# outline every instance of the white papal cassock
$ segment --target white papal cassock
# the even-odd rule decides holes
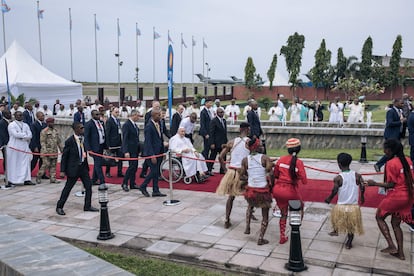
[[[201,154],[197,153],[190,140],[186,137],[181,137],[178,133],[172,137],[169,141],[169,149],[174,152],[183,155],[182,162],[183,168],[185,173],[188,178],[195,175],[197,171],[204,172],[208,170],[204,158]],[[203,160],[195,160],[184,157],[198,158]],[[191,152],[184,152],[187,148]]]
[[[21,121],[12,121],[8,126],[8,130],[10,138],[8,143],[7,154],[7,160],[6,165],[8,180],[9,181],[14,184],[18,184],[23,183],[31,180],[31,173],[30,162],[32,158],[32,155],[14,150],[9,147],[11,147],[27,152],[31,152],[29,145],[32,135],[31,131],[28,125]]]

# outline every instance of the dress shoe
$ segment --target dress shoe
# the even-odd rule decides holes
[[[85,208],[84,206],[84,211],[97,212],[99,212],[99,209],[91,206],[89,208]]]
[[[60,181],[55,179],[51,179],[50,181],[51,185],[52,183],[56,183],[56,184],[60,183]]]
[[[150,197],[150,196],[146,189],[139,187],[138,188],[145,197]]]
[[[36,178],[36,182],[37,184],[41,184],[41,177],[37,176]]]
[[[207,171],[207,173],[206,174],[210,176],[214,176],[213,172],[211,171]]]
[[[66,214],[65,213],[63,209],[64,208],[58,208],[57,206],[56,211],[57,214],[62,216]]]
[[[118,172],[117,177],[123,177],[126,176],[122,173],[119,173]]]
[[[374,168],[376,172],[380,172],[381,171],[380,167],[376,164],[374,164]]]
[[[129,192],[128,185],[126,184],[122,184],[121,186],[122,188],[125,192]]]
[[[221,174],[225,174],[225,171],[224,170],[220,170],[219,174],[220,173]]]
[[[140,174],[140,178],[144,178],[145,180],[146,176],[145,174],[144,174]]]
[[[37,185],[31,181],[24,181],[24,185]]]
[[[8,182],[7,185],[4,186],[7,188],[14,188],[15,186],[12,182]]]
[[[111,178],[112,177],[110,173],[106,173],[105,175],[106,177]]]
[[[93,180],[92,185],[101,185],[97,182],[99,181],[94,181]]]
[[[50,179],[50,177],[46,175],[44,175],[40,178],[45,179]]]
[[[139,186],[135,185],[131,185],[130,187],[131,191],[133,189],[140,189]]]
[[[166,194],[163,194],[159,192],[153,192],[152,195],[152,197],[166,197]]]

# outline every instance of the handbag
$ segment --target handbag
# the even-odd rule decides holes
[[[117,162],[118,160],[111,158],[105,158],[104,156],[103,161],[103,165],[106,166],[112,167],[117,166],[118,162]],[[108,149],[104,149],[103,154],[103,155],[113,157],[117,157],[116,151],[112,151]]]

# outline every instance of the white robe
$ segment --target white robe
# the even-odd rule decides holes
[[[7,148],[7,166],[6,170],[7,170],[8,181],[14,184],[20,184],[31,180],[31,170],[30,163],[33,155],[27,153],[19,152],[10,148]],[[26,123],[16,121],[12,121],[8,126],[8,130],[10,138],[8,143],[8,147],[12,147],[23,151],[30,152],[29,144],[32,137],[31,131],[29,127]]]
[[[181,137],[178,133],[169,140],[169,149],[174,152],[183,155],[182,162],[183,168],[187,178],[195,175],[197,171],[204,172],[208,170],[206,164],[204,157],[200,154],[196,153],[196,151],[193,146],[189,138],[185,137]],[[184,157],[198,158],[203,160],[195,160]],[[186,150],[186,149],[190,149],[190,152],[185,153],[181,151]]]

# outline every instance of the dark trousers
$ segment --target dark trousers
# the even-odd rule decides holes
[[[143,183],[142,183],[140,187],[144,190],[146,189],[148,185],[151,180],[153,181],[153,191],[154,193],[158,193],[159,191],[158,181],[160,172],[160,166],[163,159],[162,157],[158,157],[157,160],[156,164],[151,163],[151,159],[146,159],[145,163],[148,163],[149,169],[150,167],[150,172],[146,177]]]
[[[123,180],[123,184],[130,185],[131,187],[136,185],[135,180],[135,178],[138,166],[138,160],[130,160],[128,169],[127,169]],[[130,158],[136,158],[139,156],[136,154],[130,154]]]
[[[147,173],[149,166],[147,162],[148,159],[144,159],[146,160],[144,161],[140,175],[141,177],[145,177],[143,176],[147,175]]]
[[[189,138],[192,144],[194,144],[193,135],[192,133],[188,133],[190,134],[185,134],[185,137]]]
[[[117,171],[118,175],[122,174],[122,170],[123,164],[122,160],[119,160],[117,163],[118,170]],[[123,157],[122,151],[119,149],[115,150],[112,150],[113,153],[116,153],[116,156],[121,157]],[[110,173],[110,166],[107,165],[106,168],[106,172],[107,174]]]
[[[410,145],[410,158],[413,163],[414,163],[414,145]]]
[[[210,155],[208,158],[208,160],[215,161],[216,158],[219,153],[220,155],[221,149],[221,147],[217,148],[217,147],[213,150],[211,150]],[[214,164],[214,162],[208,162],[207,165],[208,171],[212,171]],[[221,164],[220,166],[220,173],[222,173],[225,171],[221,168]],[[224,160],[226,160],[226,157],[224,157]]]
[[[65,185],[62,191],[60,198],[57,203],[57,208],[63,208],[70,194],[70,193],[78,178],[80,178],[82,182],[85,189],[85,195],[84,208],[89,208],[91,207],[92,187],[92,183],[88,173],[87,170],[85,169],[86,172],[83,173],[78,176],[74,177],[67,177],[67,180]]]
[[[208,139],[203,136],[203,149],[202,154],[206,160],[207,159],[209,158],[210,146]]]
[[[102,184],[105,183],[105,180],[102,168],[103,160],[103,158],[98,156],[93,155],[94,163],[93,173],[92,180],[93,183],[99,180],[101,185]],[[99,154],[103,154],[103,152],[104,144],[101,144],[97,153]]]
[[[31,161],[31,171],[33,171],[36,166],[36,165],[39,161],[39,170],[40,168],[41,167],[43,162],[42,161],[42,160],[39,155],[35,154],[37,155],[33,155],[33,157]]]
[[[6,172],[6,164],[7,160],[6,153],[6,148],[4,148],[6,147],[2,148],[3,160],[3,171]]]

